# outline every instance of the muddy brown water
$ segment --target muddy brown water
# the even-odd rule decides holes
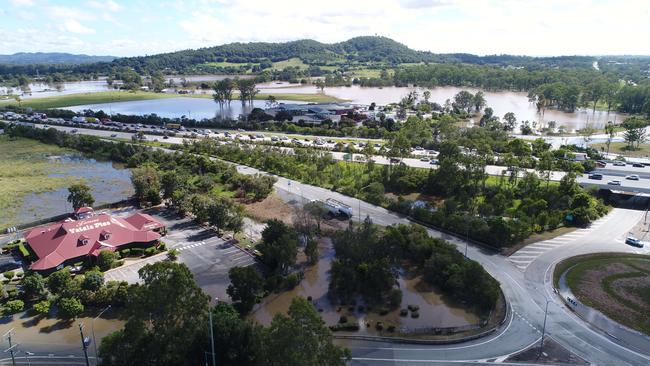
[[[318,245],[321,254],[319,262],[305,270],[305,277],[297,287],[290,291],[278,294],[273,294],[265,298],[255,309],[250,317],[261,324],[269,325],[275,314],[286,313],[293,298],[297,296],[307,297],[311,296],[312,300],[326,324],[333,325],[338,323],[341,315],[347,315],[349,320],[356,318],[361,327],[360,332],[374,333],[374,323],[381,321],[387,324],[395,324],[398,328],[405,327],[409,329],[437,327],[456,327],[479,323],[479,317],[475,314],[449,302],[439,293],[422,281],[420,277],[409,278],[402,276],[398,279],[399,285],[403,293],[403,298],[400,308],[405,308],[409,305],[418,305],[420,318],[401,317],[397,309],[383,316],[373,313],[359,312],[357,307],[350,313],[345,306],[337,313],[339,307],[332,304],[328,296],[329,271],[335,253],[329,238],[323,238]],[[371,327],[367,328],[365,323],[371,323]]]

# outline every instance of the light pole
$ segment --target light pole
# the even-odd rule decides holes
[[[538,358],[541,356],[543,348],[545,335],[545,330],[547,318],[548,310],[548,304],[553,300],[547,300],[549,299],[546,300],[545,313],[543,325],[542,335],[540,343],[540,347],[539,352],[537,358]]]
[[[367,185],[357,190],[358,209],[358,222],[361,223],[361,200],[359,196],[359,195],[364,189],[368,188],[370,184]]]
[[[12,365],[14,366],[16,365],[15,361],[14,350],[18,345],[17,344],[13,345],[12,344],[12,335],[14,331],[14,328],[12,328],[3,335],[3,338],[7,338],[9,344],[9,348],[3,352],[9,352],[11,356],[12,361]]]
[[[216,366],[216,360],[215,347],[213,329],[212,314],[212,310],[210,310],[209,315],[209,324],[210,330],[211,344],[212,366]],[[219,297],[215,298],[217,306],[218,305],[219,305]]]
[[[84,352],[86,366],[90,366],[87,350],[87,341],[83,333],[83,323],[80,323],[79,326],[80,333],[82,344],[82,348]]]
[[[91,324],[91,329],[93,340],[95,356],[95,363],[98,364],[98,357],[97,344],[95,336],[94,327],[94,321],[102,315],[103,313],[111,308],[111,305],[109,305],[101,311],[96,317],[92,319]]]

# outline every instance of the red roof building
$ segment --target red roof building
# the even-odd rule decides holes
[[[114,251],[125,245],[153,243],[162,236],[153,230],[164,228],[163,224],[147,214],[137,213],[129,217],[125,218],[114,217],[107,214],[102,214],[90,216],[77,220],[69,219],[49,226],[34,228],[25,235],[26,240],[38,259],[30,265],[30,269],[40,271],[56,269],[63,266],[66,262],[90,256],[98,256],[101,251],[106,250]]]

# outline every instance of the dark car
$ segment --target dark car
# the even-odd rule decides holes
[[[633,163],[632,165],[633,167],[644,168],[645,166],[644,164],[640,163]]]
[[[7,271],[14,270],[20,268],[22,265],[21,261],[17,259],[10,255],[0,255],[0,271],[4,272]]]
[[[603,178],[603,175],[598,173],[593,173],[588,176],[589,179],[600,180],[604,179]]]

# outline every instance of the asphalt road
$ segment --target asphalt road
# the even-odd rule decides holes
[[[460,251],[467,247],[468,256],[482,264],[486,270],[499,281],[512,310],[511,316],[499,331],[485,338],[461,344],[448,346],[419,346],[363,341],[349,341],[345,344],[351,348],[353,357],[352,364],[366,365],[375,364],[408,365],[413,364],[445,364],[484,363],[490,361],[503,361],[508,355],[518,352],[539,340],[544,318],[544,309],[549,299],[546,333],[571,351],[597,365],[650,365],[650,338],[638,335],[636,343],[648,345],[639,349],[609,336],[580,319],[565,307],[552,288],[552,269],[556,263],[567,257],[585,253],[607,251],[634,251],[618,242],[642,217],[642,211],[614,209],[600,226],[585,230],[580,238],[547,251],[537,257],[524,269],[519,268],[506,258],[491,251],[466,243],[461,239],[429,229],[431,236],[441,237],[457,245]],[[353,207],[358,207],[353,218],[358,220],[368,214],[376,224],[384,225],[408,223],[407,219],[384,209],[328,190],[280,178],[275,187],[301,200],[335,198]],[[248,174],[265,173],[256,169],[238,165],[238,171]],[[99,135],[95,129],[83,132]]]

